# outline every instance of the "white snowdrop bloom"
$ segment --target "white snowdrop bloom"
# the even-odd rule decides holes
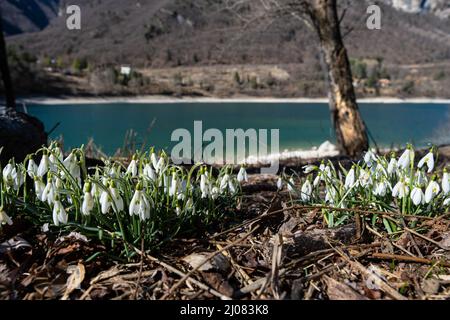
[[[277,188],[278,190],[282,190],[283,188],[283,181],[281,177],[279,177],[277,181]]]
[[[86,216],[90,215],[94,207],[94,199],[91,192],[92,190],[92,186],[90,182],[86,182],[83,188],[84,193],[83,198],[83,200],[81,210],[82,214]]]
[[[229,191],[231,194],[235,194],[237,191],[237,189],[234,183],[230,178],[228,184]]]
[[[64,167],[69,171],[71,171],[73,166],[77,165],[77,158],[76,156],[73,152],[69,154],[63,162]]]
[[[90,215],[94,207],[94,200],[92,195],[91,192],[85,192],[83,198],[83,200],[81,210],[82,214],[86,216]]]
[[[450,198],[448,198],[444,200],[443,205],[444,206],[450,206]]]
[[[54,203],[56,195],[56,192],[54,184],[51,180],[50,178],[43,191],[42,196],[42,200],[43,202],[47,202],[50,206],[51,205]]]
[[[411,166],[411,165],[414,160],[414,151],[413,151],[409,148],[407,148],[401,156],[398,161],[398,166],[403,169],[405,169]]]
[[[248,176],[245,168],[243,167],[242,166],[238,174],[237,179],[239,183],[241,183],[245,181],[246,182],[248,182]]]
[[[157,177],[156,178],[156,173],[154,169],[153,169],[151,164],[147,163],[144,167],[143,172],[144,176],[145,176],[152,181],[155,181]]]
[[[434,156],[432,152],[430,152],[420,160],[418,164],[418,168],[422,168],[426,163],[428,170],[427,172],[430,173],[433,171],[435,165]]]
[[[294,177],[291,177],[288,184],[287,185],[288,191],[292,193],[293,192],[295,191],[295,182],[293,178]]]
[[[32,158],[28,162],[27,169],[27,173],[29,176],[29,177],[33,179],[37,174],[38,170],[38,166],[37,165]]]
[[[321,178],[321,174],[319,173],[316,177],[313,182],[314,187],[316,187],[320,184]]]
[[[158,165],[158,161],[155,153],[152,150],[150,157],[150,159],[155,170],[157,169]]]
[[[43,193],[46,186],[45,185],[42,181],[41,179],[36,177],[34,183],[34,188],[37,199],[38,199],[43,202],[45,201],[43,198]]]
[[[336,189],[333,187],[327,187],[326,189],[325,202],[332,204],[336,203],[335,202],[335,199],[337,194]]]
[[[161,156],[158,161],[155,168],[156,172],[162,172],[165,167],[165,161],[164,157]]]
[[[56,201],[55,199],[53,210],[53,221],[55,226],[59,226],[61,224],[67,224],[68,220],[68,216],[61,202],[57,199]]]
[[[302,185],[301,192],[301,200],[305,202],[310,201],[313,188],[309,180],[306,180],[304,184]]]
[[[67,224],[68,220],[68,216],[62,204],[59,200],[55,200],[53,210],[53,221],[55,225],[55,226],[59,226],[61,224]]]
[[[138,164],[136,160],[134,159],[132,159],[132,160],[128,166],[126,172],[126,174],[131,175],[132,178],[137,177],[138,173]]]
[[[359,174],[358,183],[360,186],[364,188],[372,184],[372,179],[370,174],[371,173],[363,169],[362,168]]]
[[[134,215],[139,216],[141,221],[145,221],[149,219],[150,218],[151,206],[149,200],[148,200],[146,195],[144,194],[142,190],[139,190],[139,186],[138,188],[135,192],[133,197],[130,203],[129,212],[130,216]]]
[[[374,194],[378,196],[384,197],[386,195],[389,188],[389,183],[388,185],[387,181],[383,180],[383,181],[377,183],[375,188],[373,191]]]
[[[175,196],[177,191],[178,183],[176,172],[173,172],[172,177],[172,178],[169,191],[169,196]]]
[[[0,208],[0,226],[5,224],[12,225],[13,223],[12,219],[9,217],[3,209],[4,208]]]
[[[428,179],[425,173],[421,171],[417,171],[415,175],[415,180],[416,184],[422,187],[428,184]]]
[[[392,191],[392,195],[393,197],[401,199],[405,197],[409,194],[409,187],[401,180],[395,185]]]
[[[202,197],[203,199],[208,197],[209,195],[209,185],[207,175],[204,173],[203,173],[200,178],[200,189],[202,193]]]
[[[311,165],[307,165],[303,167],[304,173],[307,174],[308,174],[316,170],[317,170],[317,166]]]
[[[432,201],[434,197],[438,195],[440,191],[440,187],[438,183],[435,181],[431,181],[426,189],[425,194],[425,202],[428,204]]]
[[[370,150],[365,154],[364,159],[364,161],[369,168],[373,166],[373,164],[377,159],[374,153]]]
[[[14,179],[13,176],[13,170],[15,169],[13,165],[10,163],[9,163],[3,168],[2,175],[4,183],[8,185],[12,185]]]
[[[180,207],[177,205],[175,211],[177,216],[180,216],[182,212]]]
[[[213,187],[211,191],[211,197],[214,201],[215,200],[219,197],[220,193],[220,192],[219,188],[215,187]]]
[[[107,191],[103,191],[100,197],[101,212],[104,214],[108,213],[109,212],[112,205],[112,200]]]
[[[21,171],[17,169],[14,165],[13,165],[9,163],[5,167],[2,172],[3,176],[3,180],[6,185],[9,188],[13,187],[12,188],[17,191],[22,185],[24,181],[24,177]]]
[[[421,188],[417,187],[415,187],[412,191],[410,196],[413,202],[413,204],[417,206],[425,203],[425,196]]]
[[[37,176],[39,177],[43,177],[49,170],[49,160],[48,155],[44,154],[41,159],[40,163],[38,167]]]
[[[444,171],[442,181],[442,188],[444,195],[448,195],[450,192],[450,177],[449,173],[445,170]]]
[[[348,173],[345,180],[345,188],[348,189],[352,188],[355,182],[355,171],[353,167]]]
[[[387,171],[390,176],[391,176],[396,172],[398,165],[397,160],[395,158],[391,158],[391,159],[388,165]]]
[[[117,213],[123,211],[124,207],[123,199],[121,197],[119,191],[117,191],[117,189],[113,187],[109,187],[109,194],[107,191],[103,191],[100,198],[101,210],[103,214],[105,214],[109,212],[111,208]]]
[[[225,191],[226,187],[227,188],[230,177],[228,174],[225,174],[222,178],[220,184],[220,190],[221,192]]]

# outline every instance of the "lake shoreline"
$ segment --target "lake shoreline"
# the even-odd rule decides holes
[[[312,103],[328,103],[328,98],[292,98],[254,97],[211,98],[207,97],[179,97],[181,98],[166,96],[130,96],[114,97],[110,96],[106,97],[84,97],[63,96],[59,97],[17,97],[17,104],[37,104],[50,105],[73,104],[99,104],[122,103],[145,104],[191,103]],[[358,103],[378,103],[387,104],[410,103],[445,104],[450,104],[450,99],[432,98],[412,98],[404,99],[392,97],[379,97],[375,98],[364,98],[358,99]]]

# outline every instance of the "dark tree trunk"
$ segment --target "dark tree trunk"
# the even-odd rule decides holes
[[[332,120],[335,129],[338,146],[343,154],[353,157],[359,156],[368,149],[368,138],[365,125],[360,114],[353,85],[352,74],[348,56],[346,49],[343,43],[340,27],[340,22],[338,17],[336,0],[311,0],[309,14],[319,37],[323,57],[327,70],[330,94],[330,108]]]
[[[8,63],[6,46],[4,38],[3,31],[2,12],[0,7],[0,71],[4,86],[6,106],[8,108],[15,110],[16,105],[15,104],[15,97],[12,84]]]

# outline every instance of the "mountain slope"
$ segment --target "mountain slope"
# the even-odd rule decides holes
[[[5,30],[6,35],[11,35],[23,33],[40,31],[49,25],[50,21],[58,16],[59,0],[2,0],[0,4],[2,11]]]

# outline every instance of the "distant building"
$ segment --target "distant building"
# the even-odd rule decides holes
[[[386,88],[391,86],[391,80],[389,79],[379,79],[379,83],[382,88]]]
[[[120,74],[121,73],[123,75],[129,76],[131,73],[131,67],[129,66],[121,66]]]

